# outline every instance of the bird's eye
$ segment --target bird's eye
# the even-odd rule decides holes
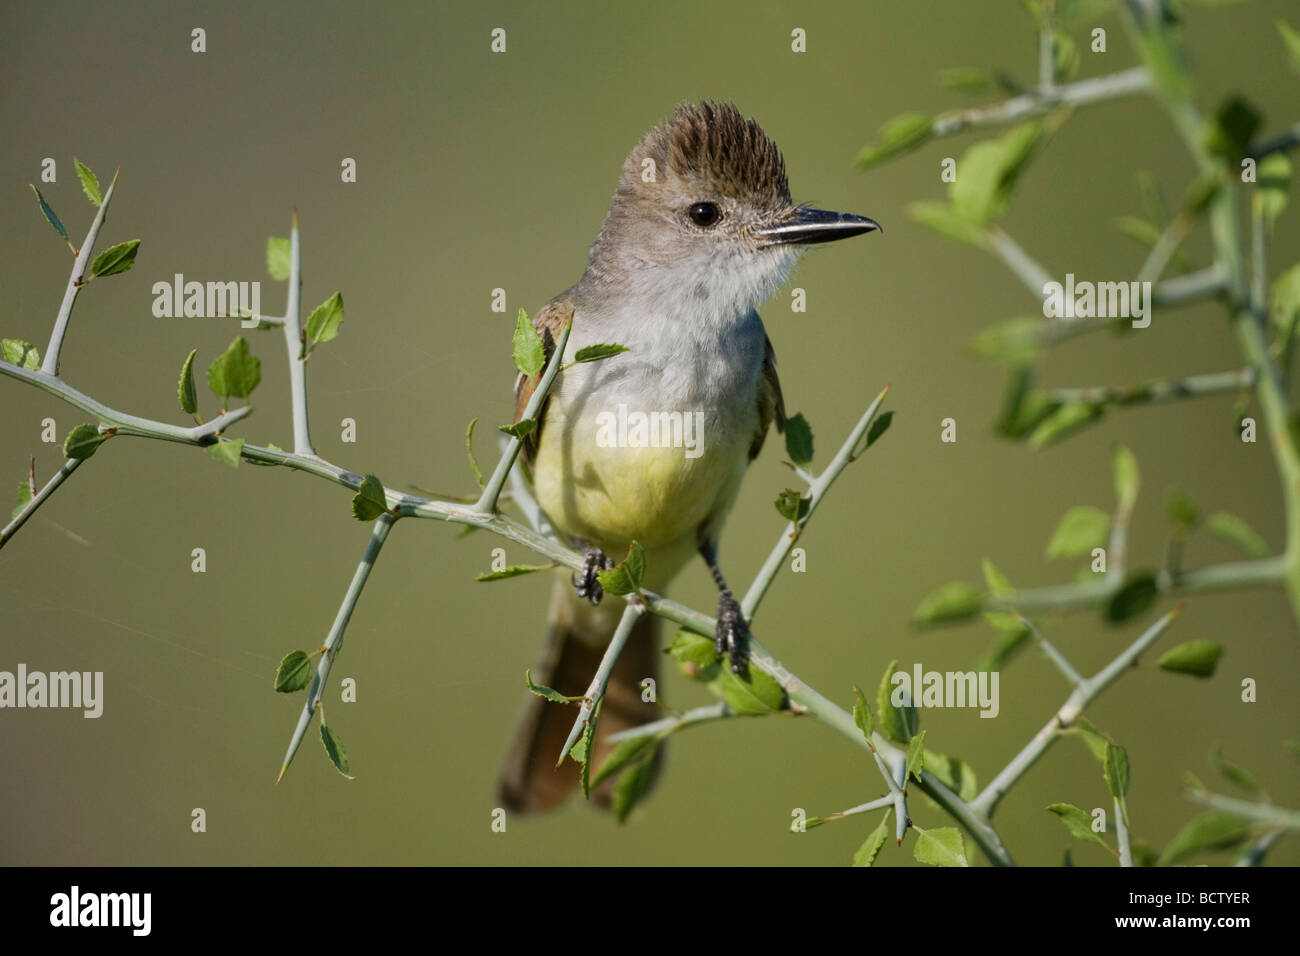
[[[699,227],[711,227],[721,220],[721,211],[715,203],[707,202],[701,202],[693,205],[689,208],[688,215],[692,222]]]

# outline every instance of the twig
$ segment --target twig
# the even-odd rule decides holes
[[[609,742],[615,743],[646,736],[667,736],[684,728],[732,716],[725,702],[719,702],[715,704],[693,708],[678,716],[674,716],[641,725],[610,735]]]
[[[1130,386],[1102,386],[1050,389],[1045,394],[1052,400],[1064,403],[1079,402],[1100,405],[1106,404],[1125,405],[1156,403],[1235,392],[1250,387],[1254,380],[1254,368],[1247,367],[1241,369],[1151,382]]]
[[[0,549],[6,544],[27,520],[62,483],[85,459],[67,459],[61,468],[49,480],[36,495],[32,497],[4,528],[0,530]]]
[[[282,779],[303,739],[313,716],[319,706],[324,687],[334,661],[340,650],[345,630],[371,570],[396,519],[392,514],[384,513],[375,521],[369,541],[322,648],[321,656],[301,714],[287,750],[277,782]]]
[[[1272,138],[1251,144],[1245,154],[1258,160],[1263,158],[1271,153],[1288,150],[1300,144],[1300,123],[1297,123]]]
[[[315,456],[310,436],[306,382],[306,360],[307,356],[305,332],[301,324],[301,291],[302,283],[300,237],[296,210],[293,215],[290,239],[290,266],[286,310],[282,326],[289,366],[294,439],[294,450],[297,455]]]
[[[938,116],[931,127],[934,136],[950,135],[969,128],[1014,123],[1033,116],[1044,114],[1062,105],[1081,106],[1147,91],[1150,87],[1149,75],[1143,67],[1135,67],[1115,73],[1055,87],[1049,96],[1038,92],[1027,93],[990,106],[952,111]]]
[[[1078,687],[1084,684],[1085,680],[1074,668],[1059,650],[1045,638],[1037,627],[1027,618],[1020,616],[1020,620],[1051,661],[1073,686]]]
[[[595,674],[585,693],[572,729],[557,760],[557,766],[568,755],[603,696],[616,662],[644,608],[637,600],[629,600]]]
[[[1052,275],[1032,257],[1001,228],[993,226],[985,232],[992,244],[992,249],[1009,269],[1030,291],[1039,302],[1043,301],[1045,285],[1054,281]]]
[[[1118,798],[1113,798],[1114,813],[1116,824],[1116,831],[1119,854],[1119,863],[1121,867],[1133,867],[1133,859],[1129,832],[1123,806]]]
[[[1267,831],[1247,849],[1235,863],[1234,866],[1241,867],[1261,866],[1268,853],[1276,844],[1284,833],[1281,829]]]
[[[1300,831],[1300,812],[1276,806],[1268,803],[1251,801],[1193,789],[1186,794],[1187,798],[1208,807],[1232,814],[1247,820],[1290,831]]]

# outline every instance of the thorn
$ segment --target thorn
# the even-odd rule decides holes
[[[282,768],[276,780],[276,784],[279,784],[283,778],[288,767],[288,764],[285,764]]]
[[[121,168],[119,164],[115,170],[112,180],[110,183],[110,190],[115,185]]]

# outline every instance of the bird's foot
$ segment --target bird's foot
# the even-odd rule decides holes
[[[599,548],[588,546],[584,548],[585,559],[582,572],[572,575],[571,580],[579,596],[585,598],[593,605],[598,605],[603,596],[603,589],[597,576],[599,571],[612,569],[616,564]]]
[[[740,605],[728,591],[720,596],[716,626],[715,648],[718,654],[728,656],[732,673],[744,674],[747,664],[747,648],[749,629]]]

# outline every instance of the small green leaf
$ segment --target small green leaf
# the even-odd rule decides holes
[[[237,468],[242,459],[242,452],[245,442],[243,438],[233,440],[222,438],[215,443],[207,446],[207,452],[214,460]]]
[[[863,451],[870,447],[889,429],[894,413],[891,409],[879,414],[871,424],[868,430]]]
[[[865,738],[870,741],[874,726],[874,722],[870,707],[862,691],[854,685],[855,701],[852,712],[855,723],[862,732]]]
[[[476,580],[480,582],[489,582],[511,578],[554,568],[554,564],[547,565],[523,565],[509,566],[499,571],[484,572],[477,575]]]
[[[1259,163],[1257,171],[1257,198],[1260,214],[1270,232],[1288,203],[1288,193],[1292,171],[1291,162],[1285,154],[1279,152],[1267,156]]]
[[[584,363],[598,361],[629,351],[628,347],[617,344],[596,344],[579,349],[574,356],[574,363]]]
[[[617,782],[611,795],[611,807],[618,823],[624,823],[637,803],[651,788],[656,777],[660,764],[655,755],[659,745],[656,741],[649,754],[621,776]]]
[[[972,354],[987,360],[1019,365],[1030,365],[1038,359],[1040,352],[1040,340],[1044,322],[1041,317],[1021,316],[991,326],[983,330],[967,343],[967,348]]]
[[[473,432],[478,419],[475,418],[468,424],[465,435],[465,446],[469,462],[477,483],[480,489],[484,488],[484,479],[474,454],[472,444]]]
[[[336,292],[330,298],[314,309],[308,318],[305,327],[305,333],[308,341],[314,345],[330,342],[337,337],[341,323],[344,318],[344,308],[341,293]]]
[[[926,750],[924,754],[925,768],[967,803],[974,800],[979,791],[978,784],[974,770],[969,764],[959,758],[951,757],[932,751]]]
[[[791,489],[784,489],[777,497],[774,502],[774,506],[780,515],[789,521],[797,523],[802,521],[809,513],[811,506],[811,499],[803,496],[801,492]]]
[[[1031,364],[1021,364],[1010,368],[1004,385],[1002,402],[994,426],[995,433],[1014,439],[1021,439],[1028,435],[1060,407],[1060,403],[1041,392],[1033,389],[1034,370]]]
[[[247,398],[260,382],[261,372],[261,360],[252,355],[246,340],[241,336],[234,339],[228,349],[209,366],[207,373],[208,386],[213,393],[224,402],[231,397]]]
[[[1246,153],[1250,141],[1262,124],[1262,116],[1250,103],[1238,96],[1233,96],[1222,105],[1213,120],[1206,125],[1205,146],[1208,151],[1221,157],[1235,166]]]
[[[322,720],[321,727],[321,733],[323,745],[328,757],[338,772],[348,779],[356,779],[350,773],[350,765],[346,751],[341,741],[333,731],[325,725]]]
[[[1199,515],[1196,507],[1189,495],[1179,489],[1171,488],[1167,493],[1165,510],[1175,533],[1180,538],[1185,538],[1195,530],[1199,522]]]
[[[91,270],[94,277],[104,277],[124,273],[132,267],[137,256],[140,240],[136,239],[117,244],[107,249],[93,260]]]
[[[388,510],[388,506],[384,489],[381,481],[375,475],[371,474],[364,478],[352,500],[352,512],[354,517],[362,521],[372,521]]]
[[[197,396],[196,387],[193,375],[193,365],[198,349],[193,349],[187,356],[180,374],[177,391],[178,401],[183,411],[192,415],[197,414]]]
[[[980,672],[1001,671],[1028,643],[1032,633],[1016,615],[1002,612],[985,612],[984,619],[1000,632],[993,645],[975,662],[975,671]]]
[[[1250,827],[1246,820],[1223,811],[1211,810],[1192,819],[1179,831],[1165,848],[1159,859],[1159,865],[1171,865],[1199,852],[1229,848],[1240,843],[1249,835]]]
[[[1080,808],[1068,803],[1054,803],[1046,808],[1051,812],[1056,814],[1072,836],[1085,842],[1089,842],[1110,849],[1100,834],[1092,830],[1092,818]]]
[[[657,739],[652,733],[622,741],[616,746],[592,779],[591,786],[596,788],[606,779],[653,753],[657,745]]]
[[[48,204],[38,188],[34,184],[30,184],[35,194],[42,212],[49,223],[64,240],[71,246],[69,235],[66,229],[52,209]]]
[[[893,688],[892,677],[897,669],[897,659],[886,668],[877,690],[877,722],[879,731],[888,739],[897,744],[906,745],[919,724],[919,718],[914,705],[906,704],[900,707],[894,705],[891,699]]]
[[[728,668],[720,668],[718,674],[709,684],[709,689],[725,702],[733,715],[740,716],[760,716],[776,711],[788,709],[788,702],[783,688],[774,678],[756,666],[750,666],[746,676],[737,675]]]
[[[1300,32],[1291,27],[1288,23],[1279,19],[1276,24],[1287,52],[1292,69],[1300,74]]]
[[[802,468],[810,464],[813,458],[813,434],[809,424],[803,414],[799,413],[787,420],[785,430],[785,440],[787,453],[794,464]]]
[[[74,157],[74,164],[84,192],[88,199],[97,207],[102,206],[102,200],[99,183],[96,176],[89,168]]]
[[[982,566],[985,582],[990,594],[996,598],[1005,598],[1014,593],[1014,589],[1003,574],[998,570],[988,558],[983,558]]]
[[[1108,789],[1112,796],[1122,801],[1129,791],[1131,775],[1129,759],[1125,748],[1108,742],[1103,760],[1104,778]]]
[[[869,835],[853,856],[852,867],[868,867],[872,866],[887,838],[888,834],[887,826],[892,809],[887,809],[884,816],[879,824]]]
[[[978,589],[964,581],[954,581],[940,587],[925,597],[913,613],[912,619],[914,624],[925,625],[965,619],[974,616],[982,608],[983,596]]]
[[[713,674],[705,672],[718,662],[718,657],[714,639],[685,630],[679,630],[667,651],[693,676],[705,679],[712,679]]]
[[[905,777],[911,777],[920,782],[924,770],[924,739],[927,731],[922,731],[911,740],[906,763],[906,770]]]
[[[1007,210],[1016,183],[1043,134],[1043,126],[1035,121],[1016,126],[1001,137],[976,143],[967,150],[959,161],[957,179],[949,185],[949,198],[953,213],[974,224],[982,226],[999,217]]]
[[[1289,336],[1300,317],[1300,263],[1297,263],[1282,273],[1273,283],[1270,289],[1271,318],[1279,333],[1284,337]]]
[[[565,704],[584,699],[581,695],[573,697],[564,695],[550,687],[543,685],[535,684],[532,679],[530,670],[526,670],[525,675],[527,689],[534,694],[552,702]]]
[[[1242,519],[1230,513],[1220,512],[1210,516],[1206,522],[1207,529],[1218,537],[1236,546],[1250,557],[1259,558],[1267,556],[1269,552],[1267,542]]]
[[[31,483],[29,479],[24,479],[17,487],[15,499],[16,503],[14,508],[11,511],[11,519],[16,518],[33,498]]]
[[[71,430],[65,439],[63,451],[66,458],[75,459],[86,459],[92,456],[100,445],[111,435],[101,432],[95,425],[81,424]]]
[[[588,719],[581,741],[582,751],[580,781],[584,797],[589,799],[591,787],[590,779],[591,759],[594,754],[597,724],[603,700],[598,703]]]
[[[525,438],[534,431],[537,425],[536,420],[530,418],[519,421],[512,424],[497,426],[500,431],[522,441]]]
[[[947,238],[962,242],[983,249],[987,244],[987,236],[983,227],[957,215],[947,203],[931,201],[920,201],[907,204],[907,213],[912,220]]]
[[[1130,449],[1123,445],[1116,445],[1113,454],[1113,467],[1115,491],[1119,510],[1123,512],[1131,512],[1136,500],[1140,485],[1140,473],[1136,459]]]
[[[644,579],[645,567],[645,559],[644,550],[638,542],[632,540],[627,557],[622,562],[611,569],[599,571],[597,577],[603,589],[610,594],[625,595],[639,590]]]
[[[312,677],[312,665],[310,656],[301,650],[296,650],[286,655],[280,662],[276,674],[274,687],[276,692],[285,693],[295,692],[303,689],[308,685]]]
[[[1081,738],[1097,760],[1104,764],[1107,750],[1112,742],[1108,736],[1085,718],[1080,716],[1075,722],[1075,727]]]
[[[272,279],[282,281],[289,279],[291,267],[291,239],[278,237],[268,237],[266,248],[266,264],[267,270]]]
[[[1221,747],[1216,746],[1211,756],[1211,762],[1215,769],[1226,779],[1238,786],[1252,793],[1260,793],[1260,787],[1255,777],[1247,770],[1228,761],[1223,757]]]
[[[513,340],[513,359],[518,370],[527,376],[536,375],[545,364],[545,357],[543,341],[529,320],[525,311],[520,308]]]
[[[1158,659],[1157,666],[1164,670],[1199,677],[1209,677],[1214,674],[1218,661],[1223,652],[1223,647],[1206,640],[1194,640],[1179,645],[1169,650]]]
[[[1104,546],[1109,532],[1111,520],[1109,515],[1097,508],[1090,506],[1076,506],[1069,509],[1060,521],[1046,549],[1046,556],[1050,558],[1075,556],[1089,554],[1095,548]]]
[[[993,77],[985,71],[971,68],[949,68],[938,71],[937,80],[941,86],[962,92],[975,94],[985,92],[993,85]]]
[[[1103,416],[1105,406],[1084,402],[1068,402],[1063,404],[1037,426],[1030,437],[1031,444],[1040,449],[1067,437],[1095,422]]]
[[[24,369],[35,370],[40,367],[39,353],[35,346],[23,340],[6,338],[0,341],[0,352],[4,361]]]
[[[863,147],[856,159],[858,169],[866,169],[885,160],[918,148],[933,136],[933,117],[923,113],[907,113],[892,118],[880,128],[876,143]]]
[[[1140,571],[1129,576],[1125,583],[1109,600],[1104,610],[1104,619],[1111,623],[1118,623],[1129,619],[1147,610],[1159,596],[1155,575],[1150,572]]]
[[[913,850],[914,859],[919,862],[937,866],[964,867],[969,865],[965,855],[965,848],[960,832],[952,826],[927,830],[916,828],[918,835]]]

